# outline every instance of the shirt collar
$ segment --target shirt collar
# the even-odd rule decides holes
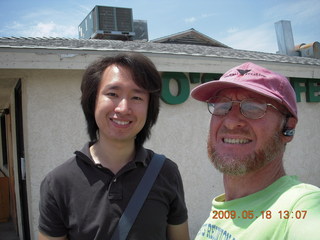
[[[136,153],[133,162],[137,164],[138,163],[139,163],[146,167],[147,165],[146,158],[147,160],[148,154],[147,150],[143,147],[141,145],[136,151]],[[93,142],[87,142],[83,147],[80,152],[86,156],[86,158],[82,158],[82,159],[91,164],[95,164],[91,155],[90,152],[89,148],[95,143]],[[75,154],[78,155],[79,155],[79,151],[76,151]]]

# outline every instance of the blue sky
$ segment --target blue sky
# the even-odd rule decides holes
[[[132,8],[134,19],[147,20],[149,40],[166,36],[193,28],[198,31],[233,48],[237,49],[275,53],[278,49],[274,23],[281,20],[287,20],[291,22],[295,45],[320,41],[320,0],[197,0],[160,0],[156,1],[146,0],[114,0],[108,1],[90,0],[0,0],[0,37],[55,37],[78,38],[78,26],[95,5]]]

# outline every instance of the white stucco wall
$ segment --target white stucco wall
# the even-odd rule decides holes
[[[25,140],[26,158],[29,163],[30,199],[33,232],[37,232],[39,190],[40,182],[47,172],[70,157],[75,149],[79,149],[87,140],[86,127],[79,100],[80,96],[79,86],[80,88],[81,71],[33,71],[25,80],[25,111],[24,122],[26,134]],[[222,179],[221,174],[216,171],[208,160],[206,150],[206,143],[210,117],[205,104],[189,98],[185,103],[178,105],[169,105],[162,102],[158,121],[152,132],[151,139],[146,143],[147,147],[164,154],[176,162],[179,166],[184,183],[186,198],[189,211],[190,236],[194,237],[200,226],[209,214],[212,197],[223,192]],[[320,151],[318,147],[319,137],[316,133],[320,131],[320,127],[317,120],[320,116],[319,103],[313,104],[304,101],[299,104],[299,122],[294,142],[289,144],[285,162],[288,174],[297,174],[304,181],[320,186],[320,177],[318,173],[320,169],[319,155]],[[192,88],[198,84],[191,84]]]
[[[83,70],[0,70],[9,78],[22,78],[25,157],[27,162],[27,181],[31,230],[36,240],[38,215],[39,187],[44,175],[56,166],[71,157],[74,151],[80,148],[88,139],[86,132],[86,126],[80,104],[80,84]],[[189,98],[185,103],[177,105],[169,105],[162,102],[158,121],[152,132],[151,139],[144,145],[170,158],[178,164],[184,183],[187,204],[189,211],[189,222],[191,238],[195,236],[202,223],[209,214],[212,198],[223,192],[222,177],[209,162],[206,151],[206,141],[210,117],[205,104]],[[319,145],[320,139],[319,133],[320,103],[306,103],[303,97],[302,102],[298,103],[299,113],[299,121],[294,141],[288,145],[285,157],[285,164],[288,174],[294,174],[299,176],[301,180],[320,186],[320,163],[319,159],[320,151]],[[220,61],[201,57],[195,61],[188,57],[179,56],[178,60],[171,56],[154,56],[152,58],[160,71],[191,72],[222,72],[244,61],[240,60],[231,60],[222,67]],[[291,73],[301,77],[320,76],[319,71],[304,72],[303,67],[297,66],[294,73],[286,68],[291,64],[274,65],[276,64],[264,64],[268,67],[273,66],[274,70],[278,70],[289,77]],[[86,59],[74,61],[78,64],[75,68],[80,69],[86,65],[88,58],[83,57]],[[58,64],[53,61],[52,65],[62,67],[62,63]],[[190,84],[191,89],[199,84]]]
[[[313,184],[320,187],[320,150],[319,146],[320,140],[320,126],[319,122],[320,116],[320,103],[307,103],[304,98],[299,104],[298,102],[298,117],[299,119],[297,127],[295,136],[292,142],[288,144],[285,155],[284,160],[285,167],[287,170],[287,174],[291,174],[299,176],[302,181]]]
[[[80,84],[82,71],[43,71],[30,71],[23,80],[24,99],[24,117],[25,147],[25,157],[28,164],[28,173],[29,198],[30,227],[35,239],[37,230],[38,214],[39,190],[41,181],[46,174],[55,167],[70,158],[75,150],[80,148],[87,138],[86,133],[86,127],[80,104]]]
[[[147,142],[146,146],[166,155],[178,164],[184,184],[185,192],[185,196],[189,213],[189,226],[192,239],[195,235],[204,221],[208,216],[211,207],[211,203],[213,196],[223,192],[222,180],[220,175],[213,167],[207,158],[206,145],[207,135],[210,117],[205,104],[196,101],[190,98],[183,104],[174,106],[162,103],[162,107],[158,121],[153,130],[150,141]]]

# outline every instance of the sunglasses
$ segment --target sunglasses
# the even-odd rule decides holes
[[[223,116],[227,114],[232,108],[233,103],[239,103],[240,105],[240,111],[243,116],[249,119],[258,119],[262,118],[265,114],[267,109],[269,106],[281,112],[280,110],[273,105],[262,100],[254,99],[246,99],[239,101],[230,99],[230,98],[220,96],[216,96],[207,100],[208,108],[209,112],[213,115],[218,116]]]

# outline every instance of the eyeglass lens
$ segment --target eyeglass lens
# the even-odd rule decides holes
[[[233,103],[240,103],[240,110],[243,116],[244,116],[251,119],[258,119],[264,116],[265,113],[267,108],[267,103],[263,101],[255,99],[245,99],[241,101],[234,101],[226,97],[214,97],[212,98],[211,98],[207,101],[208,105],[208,109],[210,113],[217,116],[221,116],[225,115],[231,110]]]

